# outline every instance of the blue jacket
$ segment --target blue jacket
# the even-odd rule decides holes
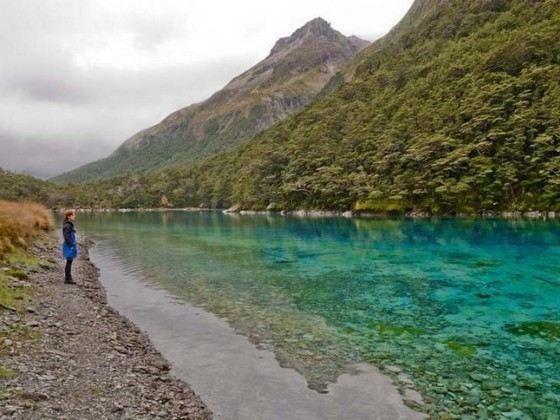
[[[69,259],[73,259],[77,257],[77,242],[76,231],[72,222],[66,219],[63,224],[63,238],[62,251],[64,258]]]

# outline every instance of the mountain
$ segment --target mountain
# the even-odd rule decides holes
[[[557,39],[560,26],[560,9],[558,0],[527,1],[519,0],[421,1],[417,0],[404,20],[387,36],[367,48],[349,66],[355,68],[351,80],[342,80],[327,93],[304,110],[256,136],[232,150],[199,163],[143,176],[118,178],[104,184],[81,186],[84,201],[98,205],[158,206],[163,195],[175,206],[203,204],[218,207],[237,206],[249,209],[328,209],[385,212],[425,211],[435,213],[471,213],[512,210],[560,210],[560,44]]]
[[[358,65],[364,61],[369,56],[375,52],[384,48],[388,50],[390,42],[399,42],[401,36],[406,34],[410,35],[414,33],[415,29],[423,22],[423,18],[428,14],[435,13],[440,10],[442,5],[451,0],[423,0],[414,2],[411,7],[398,24],[393,27],[389,33],[369,46],[368,48],[364,48],[341,72],[338,76],[341,78],[336,82],[336,78],[330,82],[335,82],[338,87],[342,81],[349,81],[354,75]]]
[[[244,73],[230,81],[224,88],[202,103],[195,104],[174,112],[157,125],[141,131],[130,138],[110,156],[53,178],[57,182],[78,182],[118,174],[137,173],[156,167],[177,163],[192,162],[228,149],[276,123],[310,103],[331,77],[369,43],[353,36],[347,37],[335,30],[324,19],[316,18],[297,30],[291,36],[279,39],[266,58]]]

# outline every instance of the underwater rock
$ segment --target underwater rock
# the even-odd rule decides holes
[[[481,401],[481,396],[478,394],[470,394],[472,395],[468,395],[465,399],[465,402],[469,405],[473,406],[477,406]]]
[[[496,389],[500,388],[501,385],[499,383],[491,381],[486,381],[481,384],[481,388],[486,391],[496,390]]]
[[[475,355],[477,350],[476,346],[451,340],[446,342],[448,348],[452,350],[456,354],[463,357],[469,357]]]
[[[537,338],[541,338],[552,341],[553,340],[560,339],[560,323],[549,321],[533,321],[529,322],[525,322],[518,324],[509,324],[505,326],[506,330],[512,334],[519,336],[528,335]]]
[[[436,343],[434,346],[434,348],[440,352],[446,351],[446,346],[442,343]]]
[[[475,262],[473,265],[478,268],[482,268],[493,267],[499,265],[499,263],[498,262],[494,260],[483,259]]]
[[[449,390],[455,393],[461,393],[465,392],[465,389],[461,384],[453,383],[448,386],[448,388]]]
[[[416,401],[408,399],[404,399],[403,402],[406,405],[413,410],[418,411],[422,411],[424,407]]]
[[[506,412],[502,413],[502,416],[508,419],[521,419],[525,417],[525,415],[520,411],[516,409],[509,412]]]
[[[524,382],[520,384],[521,387],[527,389],[532,390],[536,390],[539,388],[538,384],[530,382]]]
[[[470,379],[471,379],[476,382],[483,382],[489,379],[489,376],[484,374],[476,373],[469,373],[468,375]]]
[[[397,374],[401,372],[402,370],[400,367],[392,365],[388,365],[384,367],[384,371],[385,370],[389,372]]]
[[[403,335],[419,336],[425,334],[424,330],[420,328],[408,326],[396,325],[381,323],[370,322],[368,325],[368,328],[375,330],[380,334],[386,336],[390,336],[397,337]]]
[[[490,395],[495,398],[500,398],[502,395],[501,391],[497,389],[494,389],[490,391]]]

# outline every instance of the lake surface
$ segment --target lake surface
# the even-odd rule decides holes
[[[182,212],[79,214],[77,229],[93,237],[127,268],[128,274],[137,274],[189,302],[227,319],[229,323],[257,345],[274,351],[280,363],[300,371],[312,389],[323,391],[353,364],[365,362],[384,368],[406,387],[409,376],[424,396],[427,410],[432,414],[451,412],[480,417],[509,418],[560,418],[560,223],[551,221],[452,219],[430,220],[392,219],[305,219],[276,216],[240,216],[209,212],[193,213]]]

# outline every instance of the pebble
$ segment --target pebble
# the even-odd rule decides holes
[[[16,413],[18,411],[19,407],[11,405],[6,405],[4,409],[5,410],[7,414],[12,415]]]
[[[384,371],[385,370],[392,373],[398,373],[402,372],[402,369],[400,367],[392,365],[388,365],[384,367]]]
[[[124,409],[124,407],[118,403],[116,402],[115,401],[112,411],[114,413],[118,413],[116,412],[123,411]]]
[[[19,287],[33,287],[33,304],[26,308],[27,314],[36,319],[27,320],[24,324],[40,332],[31,339],[14,340],[10,338],[0,339],[3,347],[21,346],[20,350],[8,353],[1,364],[19,373],[6,384],[2,379],[0,384],[10,390],[7,396],[0,404],[0,418],[59,419],[112,418],[149,419],[153,418],[206,420],[212,416],[202,401],[182,382],[168,375],[169,365],[154,348],[147,338],[134,325],[107,306],[104,289],[99,286],[97,269],[86,259],[87,244],[75,266],[75,274],[80,282],[80,287],[69,290],[62,283],[62,264],[55,264],[47,270],[41,270],[31,275],[31,282],[14,279]],[[0,313],[0,330],[23,320],[15,313]],[[46,253],[46,258],[57,258],[59,248],[53,244]]]

